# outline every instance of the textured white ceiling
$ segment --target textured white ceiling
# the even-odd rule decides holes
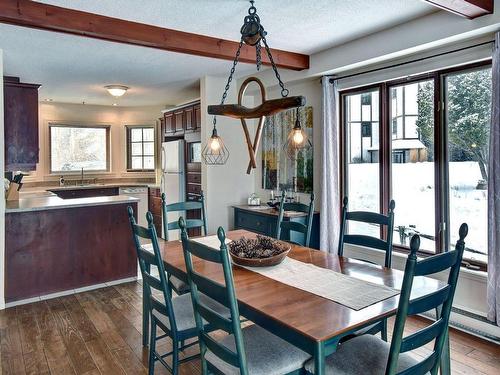
[[[436,11],[436,8],[420,0],[256,0],[255,4],[264,26],[268,32],[268,39],[271,45],[276,48],[305,53],[312,53],[421,16]],[[246,0],[36,0],[40,2],[148,24],[234,40],[239,40],[239,31],[250,2]]]
[[[116,102],[121,106],[159,105],[178,104],[199,97],[199,78],[205,75],[227,75],[232,62],[167,52],[155,49],[134,46],[51,32],[0,24],[0,47],[3,51],[4,65],[4,74],[20,77],[23,82],[42,84],[40,91],[40,100],[51,99],[56,102],[110,105]],[[131,88],[123,97],[116,99],[109,95],[103,86],[111,84],[123,84]],[[239,64],[236,71],[241,75],[255,70],[254,66],[247,64]]]
[[[18,76],[24,81],[42,84],[39,98],[63,102],[111,105],[115,101],[121,106],[141,105],[176,104],[199,96],[199,78],[205,75],[227,75],[231,62],[168,52],[68,35],[0,24],[0,47],[4,52],[4,74]],[[346,42],[434,11],[432,7],[419,0],[257,0],[256,5],[266,30],[271,47],[306,53],[311,53]],[[249,2],[241,0],[43,0],[41,2],[160,26],[235,40],[239,39],[239,30]],[[114,100],[103,88],[104,84],[122,84],[132,87],[122,99]],[[254,65],[240,64],[237,71],[238,75],[247,74],[255,70]]]

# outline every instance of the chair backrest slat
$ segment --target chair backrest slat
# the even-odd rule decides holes
[[[166,202],[166,198],[165,193],[161,193],[162,211],[164,239],[169,240],[169,230],[176,230],[180,229],[177,220],[168,223],[168,212],[182,212],[186,215],[186,211],[195,210],[201,210],[201,219],[190,219],[186,220],[186,228],[202,228],[203,235],[207,235],[207,224],[205,206],[204,195],[203,190],[200,195],[199,201],[191,201],[179,202],[168,204]]]
[[[191,295],[199,339],[200,351],[202,363],[202,373],[207,373],[207,363],[205,357],[206,351],[209,350],[221,360],[239,369],[241,375],[248,375],[248,371],[243,341],[238,305],[235,293],[232,269],[225,240],[225,232],[220,226],[217,233],[220,243],[220,249],[214,249],[195,241],[189,240],[184,220],[181,216],[179,223],[189,284],[191,289]],[[192,256],[200,258],[206,261],[222,266],[224,277],[224,284],[219,283],[195,271]],[[204,321],[234,336],[235,350],[232,350],[210,337],[203,322]],[[212,298],[229,309],[230,319],[226,318],[206,305],[200,298],[200,292]]]
[[[148,224],[148,228],[141,227],[136,222],[133,210],[129,205],[128,211],[131,228],[140,268],[146,293],[143,297],[149,301],[150,313],[153,309],[166,316],[169,322],[172,335],[177,335],[177,326],[172,301],[172,291],[168,281],[169,275],[165,269],[159,247],[158,239],[151,212],[147,212],[146,217]],[[150,241],[152,248],[152,252],[145,250],[140,241],[141,238]],[[160,291],[163,297],[161,303],[157,299],[153,297],[152,288]],[[158,271],[158,277],[151,274],[151,268],[153,265]]]
[[[439,254],[435,256],[423,259],[423,260],[417,263],[415,270],[415,276],[423,276],[437,273],[448,269],[453,266],[456,262],[456,260],[459,255],[458,251],[454,250],[446,253]]]
[[[284,230],[289,230],[298,232],[306,234],[304,233],[306,233],[308,229],[306,225],[298,222],[289,222],[291,221],[285,222],[285,221],[281,223],[281,230],[286,229]]]
[[[344,244],[348,244],[368,247],[377,249],[385,252],[384,266],[390,268],[392,264],[393,232],[394,230],[394,212],[395,204],[394,200],[390,200],[388,215],[365,211],[354,211],[348,212],[348,198],[344,196],[341,218],[341,223],[339,235],[338,255],[343,257]],[[366,223],[381,226],[386,226],[386,239],[382,239],[372,236],[356,234],[346,234],[348,221]]]
[[[285,212],[288,211],[294,211],[298,212],[307,213],[309,212],[309,205],[306,205],[301,203],[293,202],[284,203],[286,202],[283,203],[283,208]],[[282,196],[284,199],[284,193],[283,191]]]
[[[204,221],[200,219],[187,219],[186,222],[186,228],[194,228],[203,227],[204,223]],[[173,222],[168,223],[168,230],[173,230],[180,229],[177,221]]]
[[[390,221],[389,216],[382,215],[378,213],[365,211],[354,211],[346,213],[346,219],[352,221],[362,222],[366,223],[382,225],[389,225]]]
[[[428,311],[434,307],[439,306],[445,301],[449,298],[450,291],[451,289],[450,285],[445,285],[447,286],[433,293],[428,294],[415,299],[410,301],[408,307],[408,315],[414,315],[422,313]]]
[[[198,289],[211,298],[216,300],[225,305],[227,305],[227,297],[225,287],[215,282],[196,273],[194,270],[191,276],[193,281],[198,287]]]
[[[413,350],[428,343],[434,339],[440,334],[443,329],[444,321],[443,319],[439,319],[430,325],[402,339],[401,348],[401,353]]]
[[[365,235],[359,235],[355,234],[351,235],[347,234],[344,237],[344,243],[346,243],[373,248],[385,251],[387,250],[388,246],[387,242],[378,238],[373,237]]]
[[[417,234],[412,237],[410,244],[410,253],[407,261],[392,338],[386,370],[386,375],[423,375],[429,372],[433,375],[437,373],[440,362],[440,358],[446,337],[450,314],[465,246],[464,240],[468,231],[467,224],[463,223],[459,231],[459,238],[453,251],[434,256],[427,260],[417,261],[417,254],[420,244],[420,238]],[[431,270],[439,272],[449,270],[447,285],[434,292],[411,299],[413,281],[417,274],[417,270],[426,275]],[[406,352],[426,345],[434,339],[434,345],[432,353],[427,357],[415,365],[397,374],[398,362],[400,353]],[[434,310],[439,308],[441,312],[434,323],[407,336],[403,337],[406,320],[408,316],[419,314],[425,311]],[[438,259],[441,265],[437,265],[434,259]]]
[[[285,191],[282,192],[276,232],[276,239],[282,239],[282,234],[286,234],[290,237],[293,232],[297,232],[303,235],[301,240],[297,241],[289,241],[298,244],[302,246],[309,247],[314,213],[314,202],[315,196],[311,192],[309,205],[294,202],[286,203]],[[284,221],[284,213],[288,211],[294,211],[308,214],[307,215],[302,223],[291,221]]]

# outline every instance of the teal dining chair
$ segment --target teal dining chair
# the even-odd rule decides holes
[[[311,193],[309,205],[293,202],[285,202],[285,191],[283,191],[281,197],[276,233],[276,239],[282,239],[282,232],[291,236],[293,231],[294,232],[302,233],[301,240],[296,241],[286,240],[289,242],[302,246],[309,247],[311,234],[312,224],[314,212],[314,193]],[[284,214],[291,211],[304,213],[308,214],[305,218],[305,223],[302,223],[294,221],[283,221]]]
[[[467,224],[463,223],[460,228],[458,240],[454,250],[443,253],[417,261],[417,254],[420,244],[420,238],[417,234],[412,237],[410,244],[410,253],[407,260],[391,343],[387,343],[373,335],[365,335],[359,336],[345,342],[339,346],[337,351],[326,358],[326,374],[353,374],[392,375],[396,374],[407,375],[422,375],[427,374],[436,375],[442,361],[449,367],[449,355],[447,343],[449,319],[465,246],[464,240],[468,232]],[[425,295],[419,295],[411,299],[413,281],[415,277],[430,275],[448,270],[448,279],[446,284],[436,291]],[[439,310],[436,320],[424,328],[403,337],[405,325],[408,317],[432,310]],[[417,359],[408,353],[425,345],[434,341],[433,348],[430,353],[423,359]],[[307,371],[313,373],[315,363],[311,361],[306,364]]]
[[[197,341],[184,345],[185,340],[197,338],[198,334],[190,294],[173,297],[171,288],[168,282],[168,274],[165,270],[151,213],[147,212],[146,216],[148,224],[147,229],[136,224],[133,209],[129,205],[128,212],[135,246],[146,294],[143,295],[150,318],[149,370],[149,374],[153,374],[156,361],[158,361],[168,369],[174,375],[178,374],[179,364],[186,362],[196,357],[196,355],[179,359],[179,352],[196,344]],[[202,295],[200,298],[206,305],[223,316],[228,314],[228,310],[214,300]],[[168,337],[172,340],[172,351],[160,355],[156,350],[156,341]],[[151,242],[152,251],[147,250],[141,242]],[[173,362],[170,366],[166,361],[166,357],[171,357]],[[209,332],[215,328],[207,326],[203,327]],[[164,334],[158,336],[157,329],[158,327]],[[158,272],[152,273],[152,267]]]
[[[167,204],[165,193],[161,193],[163,231],[165,240],[169,241],[169,230],[179,230],[179,229],[177,220],[168,223],[168,212],[185,212],[189,210],[201,210],[201,219],[187,219],[186,224],[187,228],[201,228],[203,235],[207,235],[207,225],[205,209],[204,195],[202,190],[199,201],[189,201]],[[189,292],[189,286],[184,282],[175,276],[171,276],[169,282],[175,292],[179,295],[184,294]]]
[[[202,374],[278,375],[303,373],[303,365],[310,356],[301,350],[255,324],[242,328],[234,284],[231,263],[229,258],[224,230],[219,226],[217,234],[220,244],[219,249],[212,248],[198,242],[189,240],[184,221],[181,217],[178,224],[182,228],[181,234],[187,272],[191,291],[191,295],[199,337],[202,368]],[[224,277],[224,285],[203,275],[196,270],[192,256],[220,266]],[[203,294],[215,299],[230,310],[230,317],[225,317],[216,312],[201,299]],[[220,341],[210,335],[203,323],[205,321],[229,334]]]
[[[344,244],[349,244],[373,248],[384,251],[385,255],[384,262],[384,267],[391,268],[392,262],[393,231],[394,225],[394,215],[395,201],[391,200],[389,206],[389,214],[385,215],[373,212],[361,211],[354,211],[348,212],[348,198],[344,196],[342,210],[340,231],[339,238],[338,255],[343,257],[344,248]],[[348,221],[367,223],[387,227],[387,239],[385,240],[375,237],[367,235],[353,234],[346,234],[346,229]],[[344,338],[343,340],[347,340],[355,336],[366,334],[375,334],[380,333],[383,340],[387,342],[387,318],[383,320],[359,331],[354,334]],[[371,263],[373,262],[364,259],[362,260]]]

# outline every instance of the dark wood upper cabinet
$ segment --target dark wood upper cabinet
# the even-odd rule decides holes
[[[185,118],[184,113],[184,109],[174,112],[175,131],[176,133],[180,133],[184,131]]]
[[[170,134],[175,132],[174,119],[174,114],[172,113],[165,113],[164,116],[164,128],[165,134]]]
[[[201,129],[201,108],[200,104],[198,104],[194,106],[194,114],[193,118],[195,123],[194,129]]]
[[[194,119],[194,108],[192,107],[188,107],[184,109],[185,126],[185,130],[188,131],[192,131],[196,129],[196,125]]]
[[[18,77],[4,77],[4,120],[5,152],[5,169],[9,171],[14,171],[19,170],[28,171],[35,170],[38,162],[39,158],[38,101],[38,90],[40,85],[34,84],[21,83]]]

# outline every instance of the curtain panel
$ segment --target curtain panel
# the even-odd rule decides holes
[[[327,252],[333,253],[337,253],[340,225],[340,208],[339,185],[339,123],[337,106],[338,94],[336,82],[331,82],[331,77],[325,76],[322,79],[322,168],[321,191],[320,224],[320,249]]]
[[[492,72],[492,108],[490,134],[489,164],[488,183],[488,287],[487,291],[488,309],[488,319],[500,326],[500,31],[495,34],[495,41],[493,53]]]

